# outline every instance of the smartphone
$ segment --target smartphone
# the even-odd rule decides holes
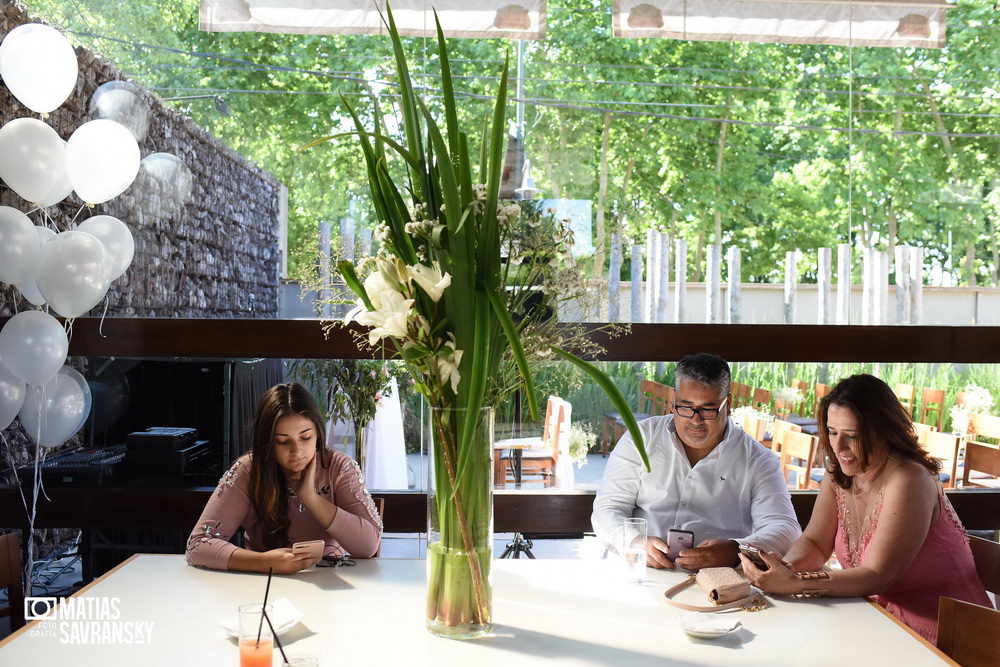
[[[297,542],[292,545],[292,550],[296,555],[300,555],[303,553],[307,553],[312,558],[318,560],[322,558],[325,545],[324,540],[313,540],[311,541]]]
[[[676,560],[679,556],[680,551],[694,547],[694,536],[692,531],[673,529],[669,529],[667,535],[667,544],[668,548],[667,555],[671,560]]]
[[[739,551],[751,561],[759,569],[763,571],[768,570],[769,566],[764,561],[760,555],[760,551],[759,548],[751,545],[739,544]]]

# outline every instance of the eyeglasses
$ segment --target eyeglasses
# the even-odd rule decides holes
[[[707,421],[715,420],[729,399],[729,396],[726,396],[717,408],[709,408],[703,407],[697,408],[689,406],[679,405],[675,402],[674,407],[674,414],[685,419],[693,418],[696,413],[700,416],[702,420]]]

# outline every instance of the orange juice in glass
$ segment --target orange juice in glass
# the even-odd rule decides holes
[[[259,603],[239,605],[239,645],[240,667],[272,667],[273,637],[270,627],[263,615],[262,610],[266,610],[270,614],[273,608],[270,604],[263,606]]]
[[[262,637],[258,645],[255,637],[241,640],[239,645],[240,651],[240,667],[272,667],[272,658],[273,644],[271,638],[265,639]]]

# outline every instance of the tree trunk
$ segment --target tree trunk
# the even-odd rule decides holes
[[[605,221],[606,197],[607,193],[609,140],[611,117],[610,113],[605,113],[603,119],[599,174],[599,181],[596,212],[596,234],[597,250],[595,258],[593,277],[600,280],[604,269],[606,236]]]
[[[720,248],[719,256],[721,257],[722,235],[722,213],[719,207],[719,201],[722,194],[721,182],[723,170],[724,154],[726,143],[727,132],[729,115],[728,112],[723,116],[723,121],[720,127],[719,137],[717,145],[716,170],[717,181],[715,190],[716,192],[716,204],[714,212],[714,244]]]
[[[706,234],[703,228],[698,234],[696,246],[694,280],[700,282],[704,280],[704,269],[703,265],[704,257],[704,246],[706,238]]]
[[[977,281],[975,267],[975,245],[974,241],[969,241],[966,247],[965,258],[964,264],[967,276],[967,282],[969,287],[976,287]]]

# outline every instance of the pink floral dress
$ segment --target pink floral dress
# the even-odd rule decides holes
[[[930,526],[923,544],[908,568],[889,586],[879,594],[872,596],[873,600],[934,645],[937,637],[937,613],[940,596],[945,596],[993,608],[977,573],[969,544],[968,535],[939,483],[938,492],[940,511],[938,520]],[[858,520],[847,501],[848,491],[834,485],[837,500],[838,528],[835,544],[836,557],[845,569],[859,567],[864,564],[870,541],[876,530],[882,503],[882,493],[878,494],[869,515],[861,519],[860,530],[855,530]],[[860,545],[851,544],[849,533],[861,535]]]

